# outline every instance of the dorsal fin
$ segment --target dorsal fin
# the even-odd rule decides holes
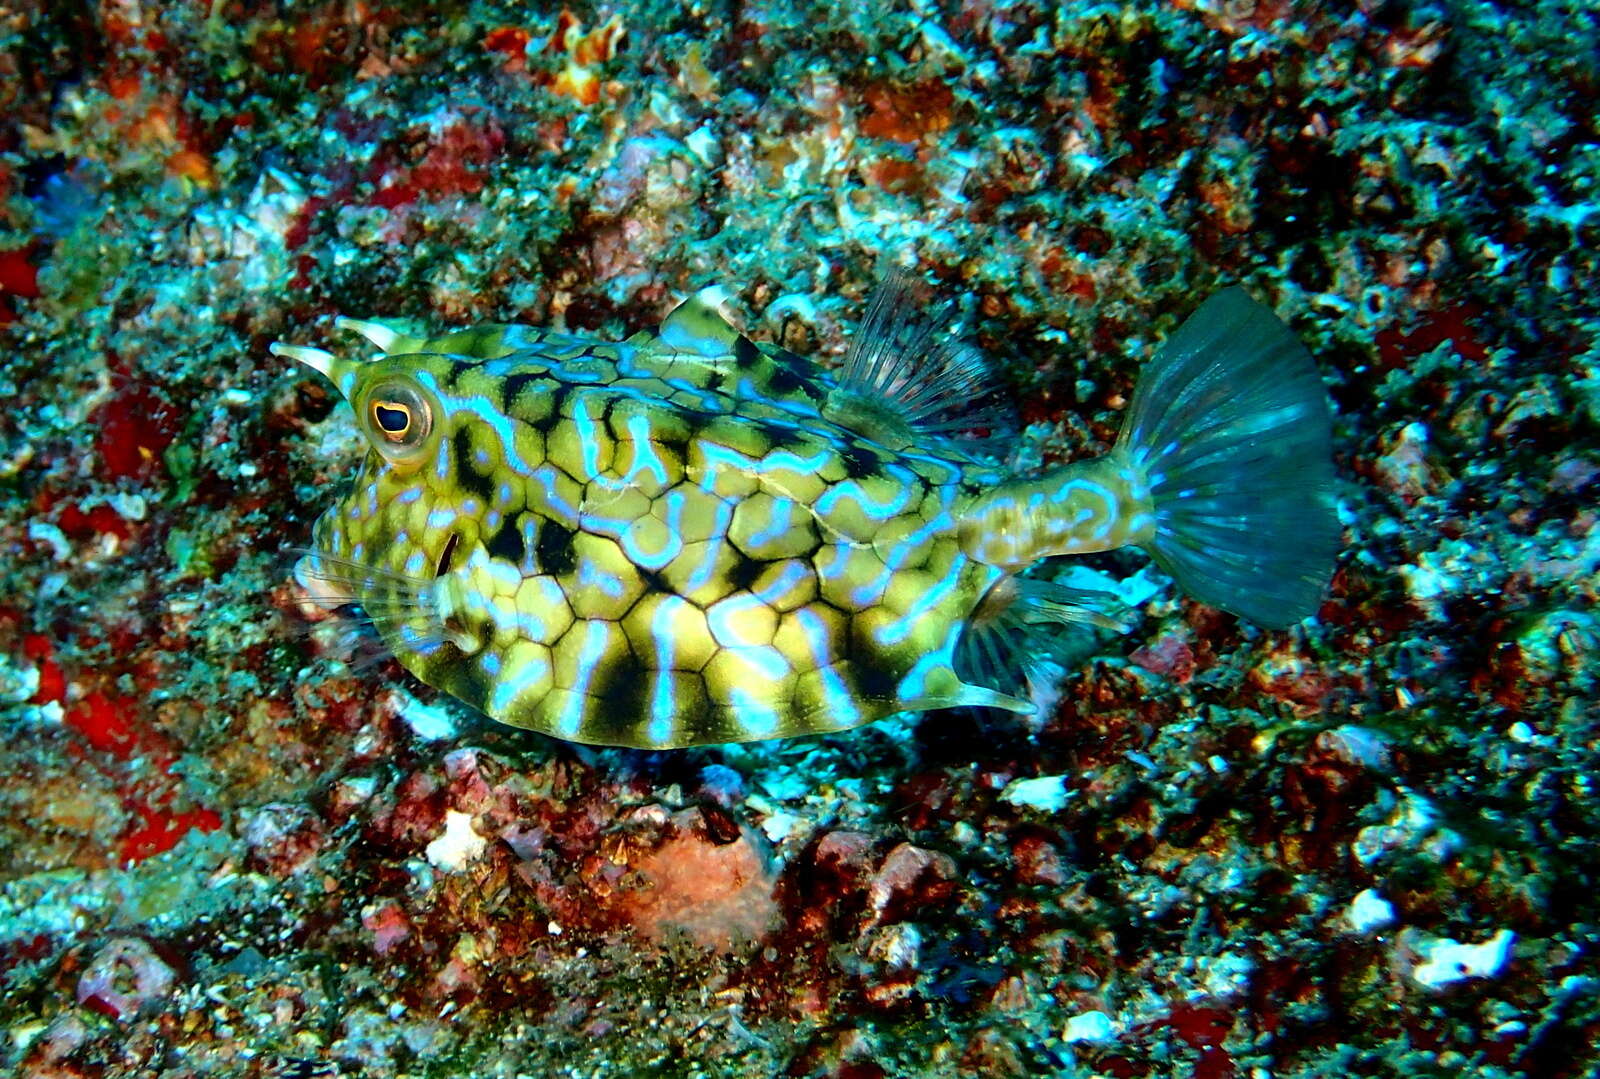
[[[720,286],[710,286],[700,290],[676,307],[662,322],[658,332],[659,338],[671,348],[710,358],[729,356],[733,353],[740,334],[720,310],[728,297],[727,290]]]
[[[1001,415],[972,411],[973,400],[987,398],[992,390],[987,362],[982,353],[959,338],[955,304],[947,302],[926,311],[914,294],[909,276],[892,269],[874,291],[862,322],[852,341],[825,411],[836,420],[890,444],[909,442],[914,434],[948,436],[1001,421]]]

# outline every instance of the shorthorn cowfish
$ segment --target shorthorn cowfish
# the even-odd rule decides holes
[[[963,636],[1086,618],[1075,594],[1023,575],[1040,560],[1137,544],[1191,596],[1267,627],[1285,627],[1313,613],[1331,574],[1338,540],[1327,396],[1307,350],[1270,311],[1234,287],[1207,299],[1153,355],[1136,387],[1119,437],[1109,454],[1024,476],[995,463],[959,407],[987,389],[984,359],[950,332],[948,316],[922,311],[908,278],[892,273],[877,291],[839,369],[740,334],[722,315],[719,290],[701,290],[669,314],[658,329],[616,343],[518,325],[487,325],[424,339],[379,322],[339,320],[379,352],[367,359],[285,344],[273,349],[326,375],[349,403],[371,448],[349,492],[321,517],[294,574],[318,607],[359,607],[406,670],[503,722],[574,741],[658,749],[845,730],[896,712],[967,706],[1031,712],[1023,696],[984,684],[957,660]]]

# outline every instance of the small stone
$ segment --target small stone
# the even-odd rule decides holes
[[[898,920],[949,898],[956,890],[957,867],[949,856],[901,842],[887,854],[870,883],[868,891],[869,925],[874,926]]]
[[[961,1060],[964,1074],[1007,1079],[1030,1075],[1030,1070],[1024,1063],[1014,1044],[999,1030],[986,1029],[977,1033],[969,1044]]]
[[[176,977],[174,969],[158,956],[145,941],[134,937],[121,937],[113,940],[97,954],[79,980],[76,993],[78,1002],[122,1022],[128,1021],[173,993]]]
[[[727,809],[738,802],[745,796],[745,787],[743,777],[735,770],[725,765],[712,763],[704,767],[700,774],[700,794]]]
[[[460,871],[482,854],[488,842],[472,828],[472,815],[452,809],[445,811],[444,833],[427,845],[425,851],[428,861],[436,867],[450,871]]]
[[[1020,807],[1028,807],[1047,812],[1057,812],[1064,808],[1072,793],[1067,789],[1065,776],[1043,776],[1034,778],[1015,780],[1007,784],[1001,795],[1002,800]]]
[[[890,970],[897,971],[915,969],[920,957],[923,940],[922,931],[913,923],[903,923],[876,931],[867,944],[866,953],[870,959]]]
[[[1012,855],[1017,868],[1018,879],[1023,883],[1061,887],[1066,881],[1066,874],[1058,848],[1045,838],[1035,835],[1024,835],[1013,842]]]
[[[1353,764],[1375,771],[1387,771],[1391,762],[1388,742],[1383,734],[1373,729],[1351,724],[1345,724],[1335,728],[1320,732],[1314,742],[1318,749],[1346,763]]]
[[[385,955],[395,946],[411,935],[411,925],[400,906],[394,900],[386,900],[380,903],[369,905],[361,910],[362,926],[373,933],[373,946],[380,956]]]
[[[1066,1023],[1063,1034],[1063,1040],[1070,1042],[1104,1043],[1115,1040],[1116,1034],[1115,1024],[1109,1015],[1101,1011],[1093,1010],[1073,1016]]]
[[[813,854],[813,861],[818,867],[831,869],[842,878],[858,878],[866,873],[870,864],[873,837],[863,832],[842,830],[830,832],[819,840]]]
[[[1392,904],[1371,888],[1362,891],[1354,897],[1345,915],[1345,919],[1355,933],[1366,934],[1393,924],[1395,920],[1395,913]]]
[[[1515,936],[1511,930],[1502,929],[1482,944],[1464,944],[1449,938],[1427,939],[1413,945],[1421,960],[1412,971],[1412,978],[1425,988],[1438,990],[1464,979],[1495,977],[1502,972],[1510,959]]]
[[[314,812],[305,806],[283,803],[272,803],[255,810],[245,823],[243,834],[253,862],[276,876],[285,877],[303,872],[313,865],[325,839],[322,822]]]

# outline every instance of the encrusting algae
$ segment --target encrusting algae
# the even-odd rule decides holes
[[[1081,593],[1017,576],[1043,558],[1140,545],[1194,597],[1273,628],[1312,614],[1331,574],[1337,539],[1326,395],[1307,351],[1272,313],[1235,287],[1210,298],[1162,345],[1141,378],[1112,452],[1028,478],[992,464],[964,434],[961,406],[985,390],[984,361],[916,307],[905,280],[892,276],[879,291],[837,375],[806,358],[741,336],[718,312],[719,291],[708,288],[675,309],[656,332],[614,344],[522,326],[490,325],[423,340],[376,323],[341,320],[383,352],[367,361],[281,344],[273,350],[314,367],[339,387],[372,447],[349,493],[320,519],[295,575],[320,607],[360,606],[403,667],[503,722],[582,742],[657,749],[849,729],[895,712],[972,705],[1031,713],[1028,701],[959,677],[956,651],[964,633],[1094,618]]]

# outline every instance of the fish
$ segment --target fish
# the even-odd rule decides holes
[[[338,319],[365,344],[351,351],[278,343],[271,350],[325,375],[349,404],[369,449],[349,489],[318,520],[293,572],[308,604],[326,611],[360,610],[409,673],[501,722],[576,742],[656,750],[845,731],[896,713],[972,706],[1028,715],[1035,707],[1015,686],[983,684],[961,649],[1007,633],[1109,618],[1087,595],[1027,572],[1052,559],[1131,546],[1143,548],[1186,594],[1267,628],[1285,628],[1315,613],[1332,573],[1339,543],[1328,397],[1310,353],[1272,311],[1235,286],[1212,295],[1160,345],[1141,373],[1111,451],[1030,474],[997,460],[992,429],[964,409],[997,389],[985,356],[963,340],[951,308],[924,305],[908,275],[896,272],[880,283],[838,368],[742,334],[724,313],[729,295],[715,286],[690,295],[651,332],[611,342],[529,325],[493,324],[420,337],[378,320]]]

